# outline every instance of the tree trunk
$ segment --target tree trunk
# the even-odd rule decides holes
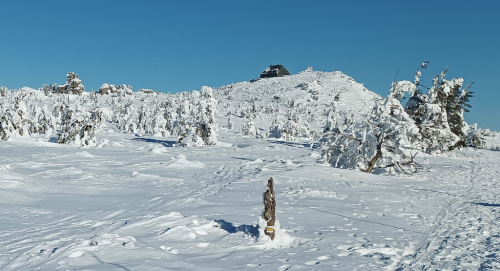
[[[275,212],[276,206],[275,195],[273,185],[274,183],[272,178],[271,177],[268,181],[266,193],[265,191],[264,196],[264,208],[263,217],[267,222],[267,226],[265,230],[265,234],[267,235],[273,240],[275,235],[274,226],[276,218]]]
[[[368,162],[368,168],[364,170],[365,169],[359,169],[362,171],[367,173],[371,173],[375,167],[375,165],[377,161],[382,155],[382,150],[381,148],[384,140],[383,139],[378,143],[377,147],[377,151],[375,156],[369,161]],[[385,133],[382,135],[385,136]]]

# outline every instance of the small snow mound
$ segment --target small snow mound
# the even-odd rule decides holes
[[[24,183],[20,181],[12,179],[9,179],[9,175],[5,175],[2,177],[7,179],[5,180],[0,180],[0,188],[4,189],[9,188],[17,188],[26,187],[28,186]]]
[[[171,160],[178,159],[187,159],[187,156],[183,155],[184,154],[180,154],[178,155],[174,158],[171,158]]]
[[[152,154],[162,154],[168,151],[167,150],[164,146],[159,146],[157,145],[155,146],[149,150],[149,153]]]
[[[110,140],[106,138],[104,139],[103,139],[98,143],[97,148],[101,148],[105,146],[110,145]]]
[[[165,167],[169,168],[177,169],[194,168],[205,168],[206,166],[205,164],[197,161],[189,161],[185,155],[180,154],[175,157],[171,158],[171,162]]]
[[[77,251],[70,253],[68,256],[68,257],[73,258],[75,258],[80,257],[84,255],[84,252],[82,251]]]
[[[77,154],[82,157],[94,158],[94,155],[93,155],[86,151],[81,151],[83,152],[78,152]]]
[[[261,217],[259,217],[259,237],[257,240],[257,244],[253,247],[261,249],[276,249],[285,248],[296,247],[305,242],[305,240],[301,238],[294,237],[287,234],[284,229],[281,228],[279,220],[276,219],[274,227],[275,231],[275,235],[274,240],[271,240],[269,236],[265,235],[264,231],[268,223]]]
[[[233,147],[234,144],[232,143],[218,141],[216,145],[216,146],[221,147]]]
[[[203,248],[211,246],[211,243],[201,243],[197,244],[197,247]]]
[[[26,136],[15,136],[9,137],[7,141],[10,142],[35,142],[35,139],[34,139],[28,135],[24,135]]]

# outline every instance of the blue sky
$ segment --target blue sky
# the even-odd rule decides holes
[[[500,1],[254,1],[125,1],[26,1],[0,1],[0,84],[12,89],[27,86],[37,88],[50,83],[64,83],[66,73],[72,71],[79,74],[87,90],[98,89],[103,83],[132,85],[135,89],[148,88],[165,92],[191,91],[205,85],[214,87],[255,78],[270,64],[283,64],[292,73],[300,72],[310,66],[319,71],[342,71],[381,95],[386,95],[396,74],[399,80],[413,80],[413,75],[421,62],[430,60],[429,68],[422,75],[422,83],[429,82],[449,64],[448,78],[463,77],[466,83],[474,81],[475,97],[471,99],[472,111],[465,116],[469,123],[477,122],[480,127],[500,131],[499,109],[500,35]]]

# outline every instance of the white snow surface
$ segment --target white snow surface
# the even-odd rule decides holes
[[[0,270],[396,270],[500,270],[500,228],[500,134],[489,132],[487,149],[464,149],[436,156],[420,154],[415,159],[427,169],[410,176],[386,176],[334,168],[322,162],[313,136],[303,136],[290,140],[245,136],[240,131],[246,120],[234,108],[254,103],[264,106],[274,105],[274,109],[293,101],[295,107],[307,107],[316,113],[316,119],[310,122],[310,130],[320,130],[326,121],[325,113],[336,95],[340,96],[337,106],[342,110],[351,110],[360,118],[371,109],[378,96],[341,72],[306,72],[295,75],[233,84],[214,90],[219,106],[216,116],[219,124],[216,146],[174,147],[177,137],[140,136],[120,131],[110,123],[97,134],[98,146],[82,148],[55,143],[55,135],[32,136],[30,140],[15,138],[0,142]],[[263,234],[263,193],[270,177],[274,178],[277,207],[276,239],[272,240]],[[282,110],[273,114],[258,115],[254,122],[257,129],[266,133],[272,120],[287,113]],[[226,128],[228,109],[233,117],[234,129]],[[161,94],[134,93],[154,100],[162,98]],[[102,104],[113,97],[102,96]],[[145,97],[140,104],[148,104]]]

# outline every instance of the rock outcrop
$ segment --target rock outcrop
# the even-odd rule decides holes
[[[78,75],[73,72],[71,72],[67,74],[67,80],[65,84],[57,86],[56,91],[56,93],[63,94],[74,94],[81,95],[85,90],[85,88],[82,83],[78,76]]]

